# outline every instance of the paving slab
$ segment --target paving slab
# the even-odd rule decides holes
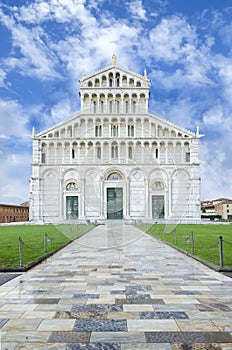
[[[31,349],[49,349],[72,350],[78,349],[131,350],[143,349],[172,350],[232,350],[232,279],[209,268],[137,229],[120,221],[110,221],[105,225],[98,226],[39,265],[26,272],[1,279],[6,283],[0,286],[0,326],[1,350]]]

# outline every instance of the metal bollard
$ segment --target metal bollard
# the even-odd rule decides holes
[[[21,237],[18,238],[19,246],[19,254],[20,262],[19,266],[22,267],[23,265],[23,254],[22,250],[23,242],[21,238]]]
[[[220,263],[220,267],[223,267],[224,266],[223,257],[223,237],[221,236],[219,236],[219,251]]]

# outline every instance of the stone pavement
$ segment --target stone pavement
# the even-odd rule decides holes
[[[232,279],[216,272],[159,241],[128,225],[111,225],[110,221],[108,226],[99,226],[38,266],[8,282],[0,287],[0,318],[1,350],[26,349],[34,350],[39,349],[75,350],[79,349],[126,350],[148,349],[167,350],[197,350],[232,349]]]

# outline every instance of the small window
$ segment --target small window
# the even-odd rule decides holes
[[[119,87],[120,85],[120,79],[118,77],[116,81],[116,86]]]
[[[136,101],[133,101],[132,107],[133,109],[133,113],[136,113]]]
[[[100,159],[101,159],[101,148],[99,145],[97,148],[97,158]]]
[[[97,111],[97,103],[95,100],[93,103],[93,112],[96,113]]]
[[[111,136],[114,137],[118,137],[118,126],[116,125],[112,125],[111,128]]]
[[[120,111],[120,105],[119,101],[116,101],[116,105],[117,113],[121,112]]]
[[[118,146],[116,145],[112,145],[111,150],[111,158],[113,159],[117,159],[118,157]]]
[[[190,152],[186,152],[186,162],[190,162]]]
[[[129,146],[128,151],[129,160],[130,159],[134,158],[133,157],[133,150],[132,146]]]
[[[96,125],[95,130],[95,136],[97,137],[101,137],[102,135],[102,126],[100,125]]]
[[[43,153],[42,152],[41,161],[43,164],[46,163],[46,155],[47,154]]]
[[[109,104],[109,112],[112,113],[113,111],[113,101],[110,101]]]
[[[134,135],[134,125],[128,125],[128,135],[129,137],[133,137]]]
[[[129,103],[127,100],[125,103],[125,112],[128,113],[129,113]]]
[[[109,80],[109,86],[112,87],[113,87],[113,79],[111,77]]]
[[[72,159],[75,159],[75,151],[76,150],[72,149]]]
[[[155,158],[158,159],[158,147],[155,151]]]
[[[105,102],[101,101],[101,113],[104,113],[104,103]]]

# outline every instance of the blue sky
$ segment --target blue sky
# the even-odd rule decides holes
[[[111,55],[116,53],[118,65],[142,74],[145,68],[151,81],[150,111],[158,114],[168,120],[194,132],[199,125],[200,133],[205,134],[200,143],[201,175],[202,181],[201,200],[219,197],[232,198],[232,144],[231,140],[232,118],[232,0],[136,0],[132,1],[112,0],[35,0],[25,1],[1,0],[0,5],[0,149],[1,160],[0,183],[0,202],[17,204],[29,199],[29,180],[31,173],[31,130],[34,125],[36,133],[70,117],[79,110],[78,81],[83,74],[90,74],[111,64]]]

